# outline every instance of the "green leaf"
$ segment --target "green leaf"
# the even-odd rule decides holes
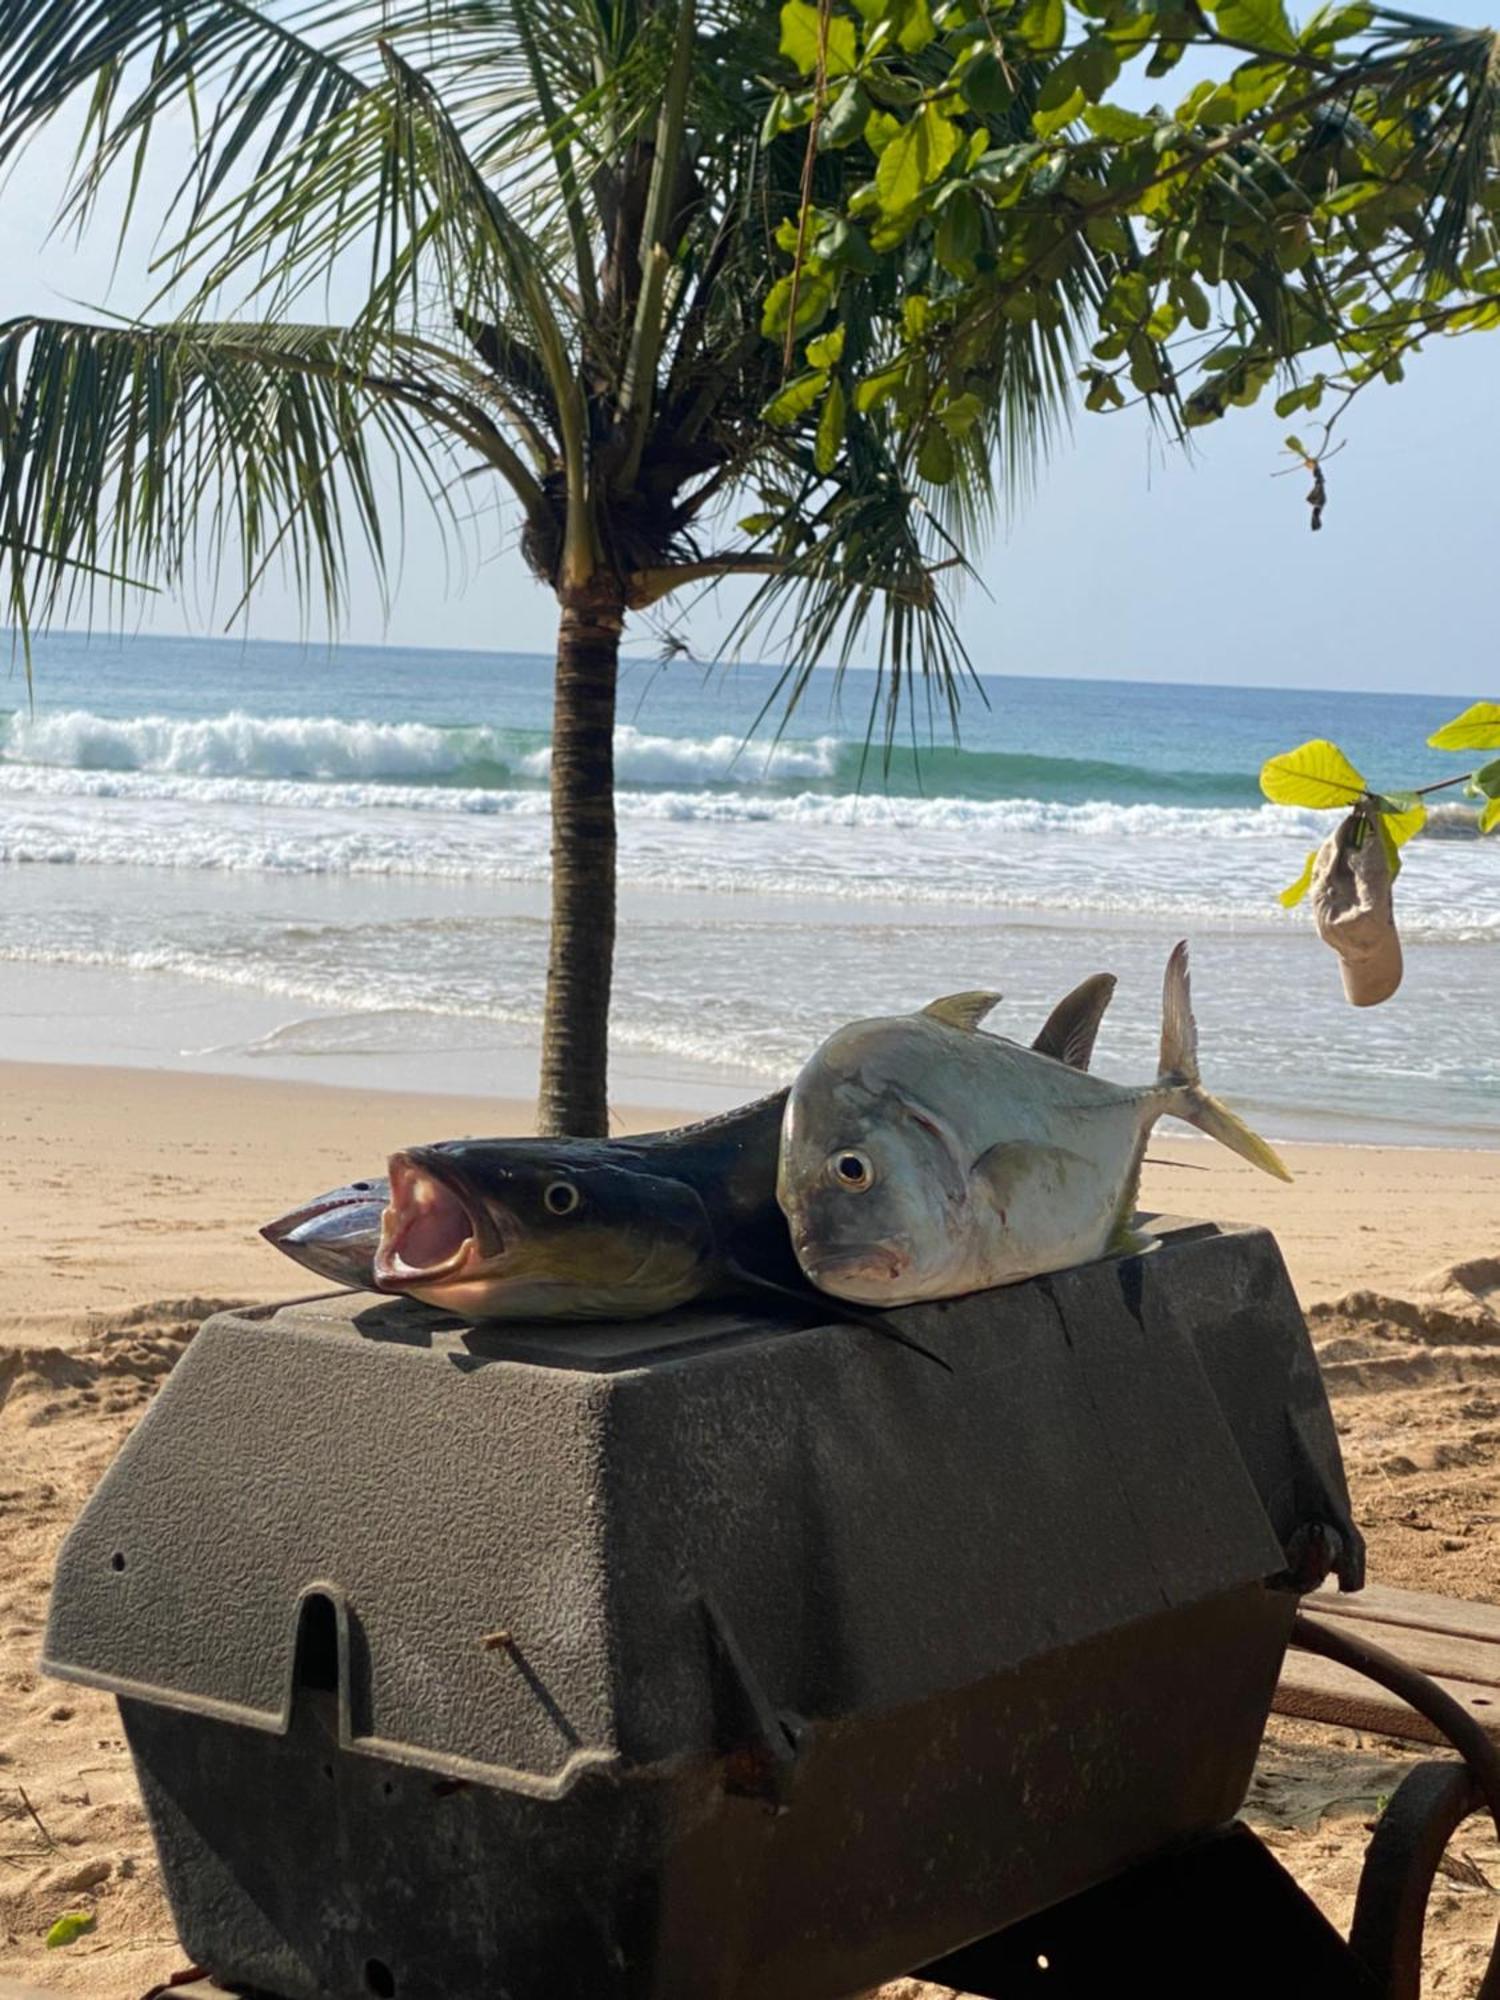
[[[1500,703],[1480,701],[1474,704],[1428,738],[1429,747],[1446,750],[1500,749]]]
[[[1500,759],[1486,764],[1475,771],[1471,779],[1469,788],[1472,792],[1491,799],[1500,798]]]
[[[935,32],[927,0],[902,0],[897,38],[900,47],[910,54],[920,53],[934,40]]]
[[[942,204],[934,239],[934,254],[944,269],[959,277],[970,275],[974,268],[974,260],[983,243],[983,225],[978,203],[967,190],[958,187],[951,197]]]
[[[1327,740],[1315,739],[1267,761],[1260,772],[1260,785],[1266,797],[1278,804],[1319,808],[1349,806],[1367,793],[1366,781],[1337,746]]]
[[[1500,798],[1491,798],[1479,816],[1478,829],[1481,835],[1489,833],[1496,825],[1500,825]]]
[[[858,83],[851,81],[846,83],[830,107],[819,128],[819,146],[837,151],[862,137],[873,107]]]
[[[1206,9],[1212,13],[1220,33],[1231,40],[1283,53],[1296,53],[1298,44],[1280,0],[1221,0],[1217,6],[1213,0],[1205,0]]]
[[[965,392],[949,401],[937,411],[938,420],[952,437],[959,438],[966,436],[983,413],[985,406],[980,396],[972,392]]]
[[[1290,909],[1300,902],[1306,895],[1310,887],[1318,850],[1314,849],[1308,853],[1304,867],[1298,878],[1279,893],[1278,900],[1284,907]]]
[[[847,328],[841,323],[823,334],[816,337],[807,344],[806,357],[811,367],[818,369],[830,368],[841,359],[844,349]]]
[[[867,413],[883,402],[899,394],[905,383],[906,368],[903,362],[862,380],[857,384],[854,395],[855,408],[862,413]]]
[[[797,67],[804,76],[812,75],[817,67],[820,36],[820,10],[806,0],[786,0],[780,11],[780,49]],[[826,74],[830,76],[846,75],[855,68],[857,61],[857,43],[854,22],[834,12],[828,19]]]
[[[958,126],[930,102],[900,129],[882,151],[876,171],[876,184],[883,210],[889,215],[897,215],[912,205],[941,176],[962,141]]]
[[[753,538],[758,538],[774,528],[781,517],[777,514],[769,512],[760,512],[743,517],[737,524],[740,531]]]
[[[65,1947],[93,1929],[96,1923],[96,1914],[91,1911],[73,1911],[60,1916],[45,1935],[45,1947],[50,1950]]]
[[[1421,831],[1427,822],[1428,814],[1425,804],[1415,792],[1406,791],[1380,795],[1377,804],[1385,830],[1393,846],[1399,848]]]
[[[1033,128],[1039,137],[1050,138],[1076,119],[1084,110],[1087,100],[1083,88],[1078,86],[1064,99],[1052,107],[1044,109],[1039,105],[1033,116]]]
[[[814,448],[814,460],[817,471],[826,477],[832,473],[837,463],[844,443],[847,414],[845,393],[840,380],[834,379],[831,383],[817,429]]]
[[[1084,122],[1095,135],[1115,144],[1129,144],[1148,137],[1155,128],[1155,121],[1114,104],[1094,103],[1083,114]]]
[[[795,287],[795,330],[800,333],[818,324],[831,307],[833,294],[831,282],[821,273],[805,269]],[[762,330],[768,337],[784,333],[793,304],[794,276],[789,273],[776,282],[766,297],[762,315]]]
[[[1062,45],[1065,29],[1065,12],[1063,0],[1029,0],[1015,25],[1015,34],[1029,49],[1037,53],[1050,53]]]
[[[959,86],[961,98],[969,108],[981,116],[999,116],[1009,110],[1015,98],[1015,77],[994,49],[985,49],[962,72]]]
[[[762,414],[767,422],[778,427],[787,427],[796,422],[811,409],[828,386],[829,378],[827,370],[812,370],[793,378],[764,406]]]
[[[929,426],[922,438],[917,457],[917,469],[922,478],[935,485],[944,486],[952,482],[956,471],[956,460],[952,442],[947,432],[939,426]]]

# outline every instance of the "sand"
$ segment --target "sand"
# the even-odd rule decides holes
[[[36,1666],[55,1551],[64,1531],[206,1311],[222,1302],[287,1296],[301,1289],[296,1271],[255,1236],[253,1227],[297,1197],[377,1168],[392,1146],[469,1131],[525,1130],[528,1107],[138,1071],[0,1064],[0,1141],[5,1159],[6,1254],[0,1276],[0,1975],[54,1992],[133,2000],[183,1966],[111,1701],[40,1678]],[[1500,1600],[1500,1154],[1288,1146],[1298,1183],[1283,1189],[1207,1145],[1161,1137],[1144,1191],[1152,1207],[1269,1224],[1277,1231],[1323,1358],[1374,1574],[1381,1581]],[[1272,1721],[1246,1814],[1336,1923],[1346,1925],[1369,1822],[1419,1750],[1306,1724]],[[1500,1911],[1500,1847],[1476,1820],[1458,1838],[1430,1913],[1428,1995],[1447,2000],[1471,1996]],[[92,1914],[95,1927],[63,1950],[44,1949],[46,1928],[72,1909]],[[621,1130],[672,1122],[667,1109],[622,1109]],[[918,2000],[914,1983],[901,1981],[887,2000]]]

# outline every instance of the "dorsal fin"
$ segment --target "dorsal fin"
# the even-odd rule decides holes
[[[1117,982],[1115,975],[1101,973],[1091,976],[1074,989],[1055,1007],[1032,1045],[1034,1051],[1082,1071],[1088,1071],[1099,1026],[1113,995]]]
[[[922,1014],[957,1029],[974,1032],[1003,997],[998,993],[989,991],[967,991],[939,998],[922,1009]]]

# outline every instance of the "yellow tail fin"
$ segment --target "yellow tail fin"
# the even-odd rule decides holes
[[[1168,961],[1164,983],[1160,1085],[1172,1094],[1168,1110],[1178,1117],[1200,1129],[1243,1158],[1273,1176],[1289,1183],[1293,1177],[1274,1149],[1202,1086],[1198,1068],[1197,1031],[1191,1005],[1187,944],[1184,940],[1175,947]]]

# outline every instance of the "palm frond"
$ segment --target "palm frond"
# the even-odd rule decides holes
[[[0,548],[11,610],[25,625],[89,598],[102,579],[114,589],[128,576],[175,585],[204,563],[217,584],[229,551],[238,551],[242,594],[277,558],[286,564],[306,604],[321,601],[335,620],[346,602],[352,546],[360,546],[382,573],[391,554],[372,446],[378,440],[437,507],[446,505],[440,474],[466,410],[452,370],[419,349],[391,347],[385,375],[371,372],[363,346],[350,366],[344,329],[316,326],[191,325],[137,328],[29,318],[0,325]]]

